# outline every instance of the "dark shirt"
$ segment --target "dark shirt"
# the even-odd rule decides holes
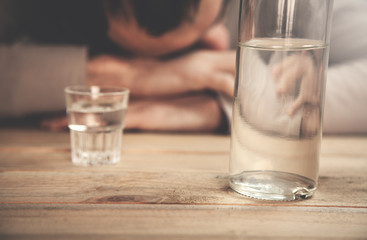
[[[118,55],[127,54],[107,37],[107,31],[108,28],[106,18],[101,0],[61,0],[57,1],[43,0],[12,0],[10,1],[5,1],[8,9],[12,12],[12,20],[7,22],[13,26],[6,26],[7,31],[0,40],[1,42],[12,43],[20,39],[26,39],[35,44],[54,45],[81,45],[88,46],[90,57],[101,53]]]

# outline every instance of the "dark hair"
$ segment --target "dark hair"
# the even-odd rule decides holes
[[[106,0],[106,9],[113,15],[119,15],[127,21],[134,17],[140,27],[146,30],[149,35],[156,36],[160,36],[178,26],[184,21],[193,21],[195,14],[197,13],[200,0],[124,0]]]

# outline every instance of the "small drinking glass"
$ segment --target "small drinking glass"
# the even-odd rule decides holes
[[[73,164],[86,166],[93,165],[103,165],[114,164],[120,161],[121,153],[121,145],[125,114],[128,104],[129,90],[124,88],[91,86],[70,86],[65,88],[66,104],[66,108],[68,119],[68,125],[70,130],[72,159]]]

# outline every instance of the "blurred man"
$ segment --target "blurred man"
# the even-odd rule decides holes
[[[4,115],[13,116],[29,113],[56,110],[63,107],[62,89],[65,85],[74,84],[107,85],[122,86],[130,89],[132,95],[126,120],[126,128],[150,130],[215,131],[223,126],[227,129],[226,120],[216,96],[218,91],[230,96],[233,95],[235,55],[234,51],[228,51],[229,39],[226,29],[221,21],[226,3],[221,0],[197,0],[175,1],[168,0],[146,1],[137,0],[75,1],[63,1],[55,2],[34,0],[29,2],[22,1],[8,2],[8,7],[15,12],[13,20],[7,21],[6,34],[2,33],[2,42],[8,44],[1,49],[4,60],[0,62],[4,69],[5,63],[12,66],[7,75],[14,82],[6,87],[8,97],[7,104],[0,107]],[[65,119],[44,122],[52,130],[66,127]],[[3,86],[8,80],[2,78]],[[84,70],[87,76],[84,80]]]

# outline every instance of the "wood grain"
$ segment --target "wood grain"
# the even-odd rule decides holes
[[[285,205],[302,206],[319,206],[342,207],[346,208],[355,207],[367,208],[367,184],[366,177],[321,177],[320,186],[314,197],[307,201],[287,202],[267,202],[246,198],[230,190],[228,186],[227,175],[223,173],[209,173],[203,172],[199,173],[181,172],[141,172],[127,171],[117,172],[111,171],[106,173],[99,172],[5,172],[0,175],[2,186],[0,190],[0,203],[88,203],[133,204],[193,204],[206,205],[210,204],[223,205],[273,205],[281,206]]]
[[[261,201],[244,197],[229,189],[227,178],[230,140],[228,136],[208,135],[132,134],[124,134],[123,143],[123,159],[118,165],[99,167],[79,167],[72,164],[70,158],[69,137],[67,133],[53,133],[36,130],[14,129],[1,129],[0,134],[0,239],[202,239],[367,239],[367,136],[326,136],[322,142],[319,189],[312,198],[304,201],[286,202]]]
[[[297,238],[301,236],[307,239],[319,238],[323,239],[342,238],[356,238],[367,235],[366,223],[367,225],[366,210],[353,211],[338,209],[303,207],[293,207],[243,206],[239,207],[193,206],[171,205],[167,206],[147,205],[95,205],[73,204],[69,205],[57,204],[41,205],[37,204],[31,205],[24,204],[16,206],[8,205],[1,205],[0,218],[8,220],[0,225],[0,231],[5,234],[24,234],[28,235],[39,234],[54,234],[77,235],[82,234],[141,236],[151,236],[168,238],[172,236],[203,237],[209,238],[213,236],[220,237],[259,237],[271,239],[276,238]],[[23,226],[20,230],[18,226]]]

